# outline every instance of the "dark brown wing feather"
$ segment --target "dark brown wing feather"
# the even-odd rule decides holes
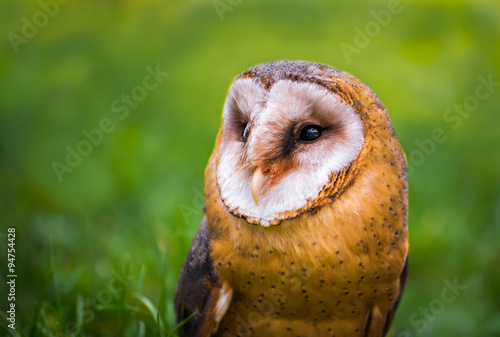
[[[214,309],[222,289],[218,285],[218,280],[213,268],[213,263],[210,257],[210,233],[207,227],[207,220],[205,215],[199,229],[193,241],[180,274],[175,301],[175,308],[177,316],[177,321],[180,322],[196,312],[197,314],[179,329],[179,336],[198,336],[202,337],[209,336],[214,326]]]
[[[390,311],[387,316],[386,324],[385,324],[383,336],[385,336],[388,332],[391,325],[402,296],[407,281],[409,270],[409,255],[408,255],[403,269],[401,273],[399,278],[400,280],[400,286],[397,299],[393,307]]]

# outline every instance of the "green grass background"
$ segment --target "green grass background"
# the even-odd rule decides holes
[[[500,3],[496,1],[401,1],[402,12],[391,16],[390,22],[348,61],[341,49],[342,42],[353,45],[356,31],[375,19],[372,12],[388,9],[388,1],[267,1],[263,0],[219,1],[231,7],[220,19],[212,1],[113,0],[73,0],[59,6],[58,13],[16,52],[7,38],[10,32],[21,34],[23,16],[30,20],[42,9],[36,1],[3,1],[0,5],[0,201],[0,336],[165,336],[175,327],[172,302],[181,265],[201,218],[204,168],[212,149],[228,87],[235,76],[254,64],[278,59],[307,60],[326,63],[351,73],[370,86],[384,103],[414,169],[410,176],[410,279],[392,330],[392,336],[500,336],[500,113],[499,87],[466,117],[461,118],[459,127],[443,118],[446,111],[475,93],[479,75],[500,82]],[[112,119],[115,129],[59,183],[51,165],[55,160],[64,164],[67,146],[74,148],[84,137],[81,131],[96,128],[104,117]],[[142,83],[147,68],[158,66],[170,75],[121,121],[110,104]],[[16,287],[17,331],[7,330],[7,229],[11,227],[16,227]],[[435,128],[443,129],[447,139],[418,161],[418,143],[430,138]],[[468,286],[451,303],[439,304],[446,280]],[[128,285],[111,296],[110,288],[119,289],[115,273],[129,275]],[[410,318],[423,319],[422,309],[431,312],[420,324]]]

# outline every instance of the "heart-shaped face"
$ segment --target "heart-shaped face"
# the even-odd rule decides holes
[[[229,211],[243,217],[249,222],[265,226],[278,223],[287,217],[282,214],[291,214],[295,211],[304,208],[308,202],[317,198],[332,176],[346,168],[356,159],[364,144],[363,123],[357,111],[334,92],[312,81],[299,81],[288,78],[279,78],[270,85],[263,82],[258,78],[240,76],[231,85],[224,107],[220,155],[217,166],[217,182],[221,198]]]

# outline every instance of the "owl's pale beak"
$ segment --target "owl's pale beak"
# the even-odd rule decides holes
[[[257,167],[253,175],[252,179],[251,188],[253,199],[256,205],[258,206],[259,204],[259,198],[262,193],[264,187],[268,181],[269,177],[263,174],[261,166]]]

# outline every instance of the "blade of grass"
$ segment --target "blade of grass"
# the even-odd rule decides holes
[[[143,287],[147,270],[147,266],[146,265],[142,265],[139,276],[138,287],[137,293],[142,294]]]
[[[133,293],[134,296],[149,310],[150,314],[150,315],[153,319],[156,325],[157,321],[157,315],[158,311],[154,305],[148,298],[141,294],[137,293]]]
[[[193,318],[193,317],[198,314],[195,312],[188,317],[176,325],[174,329],[171,331],[167,337],[173,337],[174,335],[178,330],[179,329]]]
[[[84,314],[84,303],[83,296],[79,293],[77,296],[77,303],[75,317],[76,315],[76,330],[75,335],[77,336],[81,336],[83,332]]]
[[[144,337],[146,334],[146,329],[145,324],[142,320],[140,321],[139,322],[139,328],[138,337]]]
[[[147,266],[142,264],[141,269],[139,274],[138,287],[138,293],[141,294],[143,289],[144,282],[147,270]],[[131,322],[133,318],[137,316],[135,312],[130,312],[129,319],[127,320]],[[125,336],[133,336],[137,333],[133,329],[129,329],[128,334]],[[140,300],[136,299],[135,305],[137,308],[140,304]]]
[[[124,310],[118,312],[118,322],[120,322],[118,330],[116,336],[127,336],[126,330],[130,331],[133,330],[133,318],[136,313],[129,311],[122,311]],[[114,296],[120,301],[118,302],[123,306],[127,306],[127,298],[129,287],[128,283],[124,285],[124,289]],[[124,258],[125,258],[124,271],[125,274],[128,275],[130,274],[130,254],[126,251]]]
[[[30,337],[34,337],[38,336],[37,331],[37,324],[36,324],[39,318],[40,314],[41,307],[50,285],[53,277],[53,273],[52,271],[47,282],[42,292],[39,297],[36,305],[34,311],[33,319],[29,335]]]
[[[159,306],[160,316],[162,319],[163,323],[166,328],[166,331],[171,331],[170,326],[171,328],[170,321],[168,320],[167,311],[168,305],[169,303],[167,298],[166,279],[167,279],[166,274],[167,266],[168,262],[166,257],[164,254],[162,257],[162,279],[160,291]]]
[[[159,311],[157,311],[157,325],[158,337],[162,337],[161,321]]]
[[[77,266],[77,267],[73,269],[70,275],[66,278],[64,283],[61,288],[61,292],[64,296],[65,295],[69,294],[75,287],[78,281],[81,279],[84,272],[84,267],[82,266]]]
[[[61,336],[66,336],[63,332],[60,326],[59,321],[58,322],[57,320],[56,325],[58,329],[59,333],[58,335]]]
[[[50,250],[50,260],[51,272],[53,276],[54,286],[54,292],[56,299],[56,303],[57,307],[58,317],[63,317],[62,312],[62,305],[61,301],[60,292],[61,288],[60,288],[56,273],[55,263],[54,252],[53,242],[52,235],[49,240]]]

